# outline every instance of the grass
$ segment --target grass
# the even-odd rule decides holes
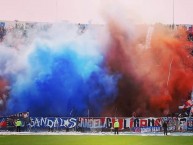
[[[6,136],[1,135],[0,138],[0,145],[193,145],[193,136],[116,136],[112,135],[108,136],[104,136],[90,135],[92,136],[84,135],[78,135],[80,136],[74,135],[55,135],[57,136],[51,135],[4,135]]]

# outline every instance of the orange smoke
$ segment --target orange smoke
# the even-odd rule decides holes
[[[152,30],[150,31],[149,26],[142,25],[137,26],[132,30],[128,27],[117,22],[110,18],[108,25],[110,39],[108,47],[109,48],[106,57],[106,64],[112,73],[118,73],[122,76],[118,83],[118,95],[114,104],[106,109],[108,110],[113,110],[112,106],[116,108],[119,116],[131,116],[132,112],[136,111],[139,116],[161,116],[176,112],[182,100],[187,98],[187,94],[192,91],[193,83],[193,72],[192,68],[193,64],[193,58],[190,54],[192,44],[187,41],[187,37],[186,30],[182,27],[175,30],[163,25],[159,24],[152,26]],[[113,114],[113,111],[110,113]]]

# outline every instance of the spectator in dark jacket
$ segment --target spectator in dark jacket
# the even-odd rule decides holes
[[[164,131],[164,135],[167,135],[167,125],[166,121],[164,121],[163,126],[162,126]]]

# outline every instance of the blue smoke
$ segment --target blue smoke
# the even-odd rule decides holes
[[[28,67],[26,72],[16,76],[12,81],[11,87],[10,98],[8,104],[8,114],[25,111],[29,111],[32,116],[74,116],[100,116],[105,106],[113,102],[115,98],[117,93],[117,89],[116,87],[118,79],[117,75],[110,75],[107,68],[103,65],[104,61],[103,54],[98,51],[97,52],[98,46],[93,45],[83,46],[75,42],[70,42],[57,46],[57,48],[53,48],[48,45],[42,43],[36,44],[35,48],[28,57]],[[87,53],[83,51],[87,50],[83,47],[87,47],[87,49],[93,49],[94,53]],[[83,52],[77,51],[82,49]]]

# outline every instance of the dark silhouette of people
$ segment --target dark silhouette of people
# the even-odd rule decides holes
[[[168,122],[164,121],[163,126],[162,126],[164,131],[164,135],[167,135],[167,123]]]

